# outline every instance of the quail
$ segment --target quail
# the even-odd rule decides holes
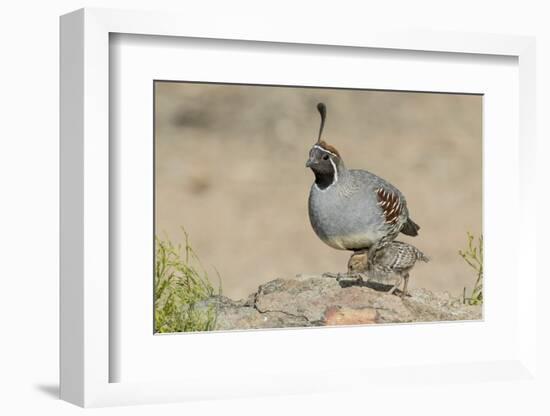
[[[308,205],[309,217],[314,232],[324,243],[336,249],[358,252],[367,250],[369,261],[378,248],[394,240],[400,232],[410,236],[416,236],[420,227],[410,218],[405,197],[395,186],[369,171],[357,169],[347,169],[338,150],[321,139],[326,117],[326,105],[320,102],[317,107],[321,117],[321,122],[317,141],[310,150],[306,166],[313,171],[315,178],[310,190]]]
[[[366,251],[352,254],[348,263],[348,275],[354,275],[358,277],[362,280],[365,275],[367,279],[386,280],[394,275],[399,278],[388,293],[392,294],[401,284],[404,280],[404,285],[401,294],[402,297],[406,296],[410,270],[414,267],[417,260],[428,262],[429,260],[422,252],[412,245],[399,241],[394,240],[377,249],[372,258],[368,262]]]

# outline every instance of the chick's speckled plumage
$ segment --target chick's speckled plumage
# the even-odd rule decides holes
[[[366,271],[368,277],[382,278],[394,274],[402,274],[410,271],[418,261],[428,262],[429,260],[422,252],[412,245],[399,241],[392,241],[383,247],[377,250],[370,262],[369,262],[366,254],[353,256],[350,260],[349,267],[349,271],[354,272]]]
[[[364,276],[368,279],[373,279],[386,282],[393,276],[397,276],[399,280],[390,291],[392,293],[400,285],[403,280],[405,281],[402,293],[402,297],[406,295],[409,276],[410,271],[418,261],[428,262],[429,260],[422,252],[412,245],[398,241],[391,241],[378,248],[374,253],[369,260],[367,251],[358,252],[353,254],[350,258],[348,264],[348,275]]]

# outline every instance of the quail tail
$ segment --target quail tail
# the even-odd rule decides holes
[[[422,252],[418,251],[417,256],[417,260],[419,260],[423,262],[429,262],[430,260],[430,258],[424,255]]]
[[[416,236],[418,235],[418,231],[421,227],[415,223],[412,219],[408,218],[407,222],[406,222],[401,230],[402,233],[406,235],[412,236]]]

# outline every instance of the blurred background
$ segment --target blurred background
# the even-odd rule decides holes
[[[482,97],[477,95],[251,86],[155,82],[156,234],[176,242],[184,242],[183,226],[188,233],[191,243],[216,285],[214,268],[220,273],[224,295],[236,299],[244,298],[264,282],[280,277],[292,277],[297,274],[345,270],[350,253],[329,248],[317,238],[308,222],[307,199],[314,175],[305,165],[309,150],[316,140],[320,121],[316,106],[319,101],[327,103],[328,115],[323,137],[339,150],[347,167],[366,169],[384,178],[400,189],[406,198],[411,216],[421,227],[419,236],[412,238],[401,234],[398,239],[413,244],[431,258],[431,263],[419,263],[411,273],[410,286],[446,291],[458,297],[466,285],[469,291],[477,278],[457,252],[467,245],[467,231],[479,236],[482,230]]]

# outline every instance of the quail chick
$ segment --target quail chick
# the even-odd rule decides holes
[[[369,279],[386,279],[395,274],[399,279],[396,284],[392,287],[388,293],[393,293],[401,284],[404,280],[404,284],[401,296],[406,296],[410,270],[414,267],[417,260],[428,262],[429,260],[422,252],[412,245],[398,241],[392,241],[377,249],[373,255],[372,259],[368,260],[366,251],[355,253],[351,256],[348,265],[348,274],[359,276],[361,279],[364,274]]]
[[[387,181],[366,170],[348,170],[345,166],[342,158],[337,149],[321,139],[326,117],[326,106],[320,102],[317,107],[321,117],[321,122],[318,139],[309,152],[309,158],[306,164],[314,173],[315,179],[310,190],[308,205],[310,222],[315,233],[324,242],[335,249],[357,251],[370,250],[370,258],[378,247],[395,239],[400,232],[410,236],[416,236],[420,227],[410,218],[405,198],[399,190]]]

